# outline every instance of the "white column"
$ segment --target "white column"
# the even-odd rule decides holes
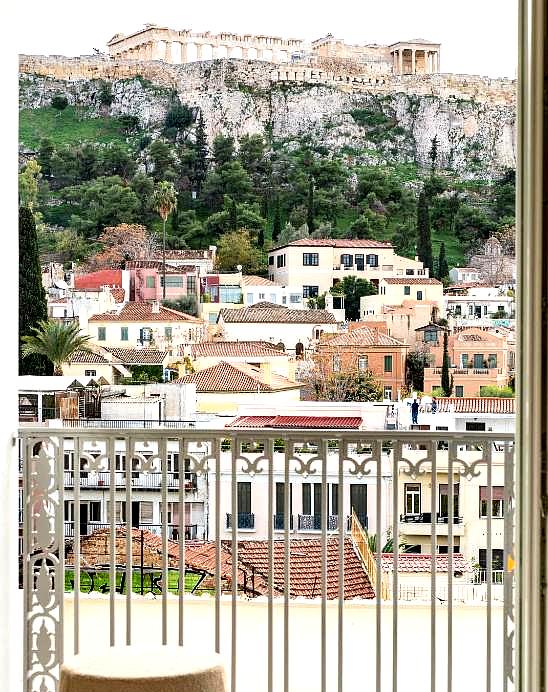
[[[172,61],[172,53],[171,49],[172,45],[170,41],[166,41],[165,44],[164,58],[165,62],[171,63]]]
[[[202,45],[204,44],[198,44],[197,42],[196,47],[196,58],[198,61],[202,60]]]
[[[182,42],[180,43],[181,51],[181,63],[187,63],[188,59],[187,50],[187,44],[186,42]]]
[[[37,396],[38,400],[37,405],[37,412],[38,422],[41,423],[43,422],[43,395],[40,391]]]
[[[403,49],[400,48],[398,52],[399,54],[399,74],[403,74]]]
[[[416,49],[413,48],[412,51],[412,66],[411,70],[412,74],[415,74],[416,72]]]

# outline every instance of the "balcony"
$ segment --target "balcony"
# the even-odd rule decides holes
[[[140,490],[154,490],[159,491],[163,486],[170,490],[178,490],[180,485],[180,473],[168,471],[165,478],[165,483],[162,472],[141,473],[134,470],[131,474],[131,484],[133,488]],[[110,471],[96,472],[81,471],[79,475],[78,484],[80,488],[97,489],[110,489],[112,479]],[[198,490],[197,473],[185,472],[184,477],[184,493],[195,494]],[[124,471],[116,471],[114,475],[114,487],[119,488],[126,488],[126,475]],[[74,488],[75,478],[73,471],[64,471],[64,485],[65,489]]]
[[[93,535],[97,531],[110,528],[110,523],[106,523],[91,521],[84,523],[80,521],[80,537]],[[196,524],[185,524],[183,528],[184,532],[184,536],[186,540],[195,540],[199,538],[203,538],[204,531],[204,527]],[[152,533],[158,536],[162,536],[162,524],[157,524],[139,523],[132,526],[133,529],[145,531]],[[167,523],[166,526],[166,535],[169,540],[178,541],[180,534],[180,524]],[[64,535],[65,539],[73,539],[75,535],[74,521],[64,521]],[[126,522],[116,522],[115,529],[127,528]]]
[[[431,670],[441,691],[450,679],[454,692],[478,689],[478,680],[488,681],[492,690],[513,690],[513,648],[506,646],[514,630],[514,575],[510,559],[501,575],[494,554],[483,570],[475,570],[471,556],[453,554],[452,537],[443,538],[449,554],[439,556],[437,538],[442,529],[466,530],[469,515],[452,524],[425,521],[400,521],[402,484],[428,474],[436,484],[458,474],[461,495],[468,483],[503,486],[505,507],[514,507],[513,438],[511,434],[390,431],[325,431],[203,430],[123,430],[35,427],[22,427],[23,514],[24,670],[26,692],[57,692],[60,660],[76,651],[87,652],[103,646],[142,646],[167,642],[222,653],[233,692],[279,691],[280,680],[288,692],[349,689],[368,672],[373,689],[392,690],[394,680],[404,692],[431,690]],[[116,472],[116,456],[144,442],[161,468],[164,481],[169,478],[167,446],[175,441],[197,477],[208,475],[208,491],[212,493],[206,541],[189,526],[178,536],[166,508],[164,525],[138,527],[150,536],[146,561],[140,561],[140,535],[110,516],[107,523],[85,522],[78,501],[66,529],[86,528],[64,542],[64,449],[69,442],[76,451],[93,442],[110,474],[123,473],[106,494],[112,501],[119,487],[130,501],[134,491],[132,473]],[[324,514],[325,532],[319,514],[297,514],[298,535],[287,532],[271,541],[248,540],[239,534],[231,541],[232,519],[237,514],[237,529],[245,531],[260,525],[273,531],[285,525],[275,512],[275,478],[285,478],[288,483],[319,481],[322,508],[334,501],[328,483],[339,482],[337,514]],[[479,548],[503,550],[514,556],[513,511],[495,523],[490,513],[481,520],[486,542]],[[395,546],[410,527],[428,530],[431,556],[387,552],[387,535]],[[368,482],[368,514],[347,519],[351,483]],[[255,514],[239,513],[235,482],[250,482]],[[108,588],[90,593],[85,570],[108,575]],[[190,586],[201,578],[203,596],[195,597]],[[254,497],[256,482],[268,490],[261,500]],[[283,437],[284,453],[275,452],[275,441]],[[408,576],[417,560],[421,562],[412,582]],[[408,643],[421,640],[432,644],[411,648]],[[168,488],[161,486],[162,502],[167,504]],[[140,595],[141,583],[155,598]],[[195,457],[192,451],[198,444],[205,453]],[[146,562],[151,575],[140,579]],[[470,608],[470,599],[482,607]]]
[[[278,513],[273,515],[273,529],[276,531],[283,531],[285,528],[285,515],[282,513]],[[293,526],[294,524],[293,519],[293,515],[290,515],[289,520],[290,518],[289,525],[291,530],[293,530]]]
[[[414,514],[400,515],[400,532],[408,536],[429,536],[433,533],[432,515],[429,511],[424,513]],[[436,534],[440,536],[447,536],[449,533],[449,517],[438,513],[434,522]],[[453,536],[463,536],[465,532],[464,519],[459,516],[453,516]]]

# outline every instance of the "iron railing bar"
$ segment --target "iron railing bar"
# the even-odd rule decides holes
[[[110,647],[115,646],[115,605],[116,583],[116,498],[115,493],[116,489],[115,484],[115,444],[113,438],[109,438],[107,444],[110,475],[110,491],[109,495],[111,512],[110,515],[110,529],[109,533],[110,541],[109,552],[110,556],[109,577],[110,584],[109,601],[110,623]]]
[[[220,453],[221,453],[219,441],[215,439],[214,443],[215,449],[215,464],[216,468],[215,479],[215,649],[216,653],[220,654],[220,616],[221,594],[221,517],[220,513],[221,507],[221,462]]]
[[[491,686],[492,634],[492,613],[491,609],[492,603],[492,498],[493,494],[492,489],[492,444],[488,444],[487,461],[487,544],[486,548],[487,560],[487,581],[486,628],[486,692],[491,692]]]
[[[74,438],[73,463],[73,470],[75,477],[73,495],[74,546],[73,552],[74,566],[74,619],[73,624],[74,632],[73,636],[74,640],[74,655],[79,654],[80,646],[80,581],[81,577],[80,564],[81,541],[80,534],[80,500],[81,442],[80,438]],[[67,440],[63,440],[63,447],[66,441]]]
[[[436,607],[437,603],[436,596],[436,572],[437,566],[436,562],[437,558],[436,531],[436,494],[435,490],[437,475],[437,443],[432,442],[430,448],[432,457],[431,466],[431,571],[431,593],[430,616],[431,616],[430,627],[431,632],[430,637],[431,642],[430,663],[430,686],[431,692],[436,692]]]
[[[344,650],[344,567],[345,545],[345,534],[343,505],[344,499],[344,477],[343,473],[344,469],[344,459],[345,457],[344,442],[341,437],[338,441],[338,481],[337,494],[338,516],[338,543],[339,555],[338,586],[339,590],[338,607],[338,664],[337,668],[338,692],[343,692],[343,686],[344,662],[343,656]]]
[[[65,555],[63,534],[64,508],[64,489],[62,480],[63,476],[64,460],[64,441],[61,442],[53,448],[56,449],[55,467],[55,478],[58,495],[58,506],[56,518],[55,527],[59,550],[57,571],[58,577],[56,581],[56,602],[58,605],[58,620],[57,624],[59,636],[55,642],[57,659],[60,666],[64,660],[64,594],[65,572]]]
[[[30,581],[30,566],[31,518],[30,487],[30,478],[32,471],[32,444],[30,436],[21,440],[21,449],[24,450],[22,463],[23,493],[22,503],[23,509],[23,584],[24,590],[23,599],[24,605],[23,662],[23,676],[24,692],[30,692],[29,671],[31,667],[30,655],[32,630],[29,624],[32,601],[32,585]]]
[[[321,692],[326,692],[327,684],[326,674],[327,670],[326,623],[327,613],[326,609],[327,595],[327,522],[328,506],[327,465],[328,444],[327,440],[322,440],[321,503],[321,609],[321,684],[320,686]]]
[[[447,620],[447,692],[452,692],[453,684],[453,548],[454,494],[453,461],[453,457],[452,450],[448,450],[448,523],[448,558],[447,567],[448,571],[447,604],[448,611]]]
[[[284,451],[284,595],[283,616],[284,638],[283,651],[284,659],[283,688],[284,692],[289,692],[289,605],[290,583],[290,546],[289,541],[290,519],[290,505],[291,499],[290,492],[289,463],[293,448],[293,445],[287,440],[285,440]]]
[[[124,441],[124,456],[120,455],[120,460],[125,459],[126,499],[126,524],[127,528],[126,539],[127,554],[126,571],[126,645],[131,646],[132,614],[133,569],[133,543],[132,491],[133,449],[134,442],[134,438],[127,436]]]
[[[393,589],[392,602],[393,613],[392,642],[392,688],[393,692],[397,692],[398,688],[398,640],[397,636],[398,628],[398,569],[399,565],[398,561],[399,543],[398,501],[399,461],[402,456],[402,443],[400,442],[392,449],[393,462],[392,466],[393,472],[393,535]]]
[[[375,608],[376,630],[376,692],[381,692],[382,672],[382,661],[381,657],[382,649],[382,642],[381,635],[382,631],[381,608],[381,603],[383,583],[382,564],[382,537],[381,533],[382,521],[382,487],[381,483],[382,475],[382,446],[379,442],[375,442],[372,449],[377,451],[377,456],[376,501],[376,536],[377,540],[376,551],[376,604]]]
[[[267,628],[267,635],[268,639],[267,644],[268,665],[267,672],[267,688],[268,692],[273,692],[273,595],[274,561],[273,530],[273,488],[274,458],[273,443],[272,439],[268,439],[265,443],[265,452],[268,457],[268,507],[267,511],[268,521],[268,562],[269,566],[268,581]]]
[[[184,452],[184,438],[178,438],[178,477],[179,481],[178,504],[179,544],[179,553],[178,576],[179,583],[178,594],[178,638],[179,646],[183,646],[184,640],[184,595],[186,587],[186,570],[185,547],[185,511],[186,507],[185,502],[185,478],[186,464]]]
[[[236,692],[237,676],[237,603],[238,581],[238,510],[237,461],[240,451],[240,441],[237,435],[233,437],[231,447],[231,511],[232,509],[231,534],[232,574],[231,627],[231,692]]]
[[[161,467],[161,501],[162,505],[161,528],[162,550],[162,630],[162,646],[167,645],[167,621],[168,613],[167,609],[168,579],[168,551],[167,528],[168,509],[167,496],[167,468],[168,464],[167,455],[167,439],[163,438],[159,447],[159,452]]]
[[[509,692],[509,679],[513,679],[513,652],[512,639],[515,631],[509,632],[509,621],[514,619],[513,592],[513,582],[514,572],[512,563],[514,556],[514,526],[513,522],[514,514],[514,465],[509,443],[504,443],[504,503],[503,507],[504,515],[504,549],[503,598],[503,692]]]

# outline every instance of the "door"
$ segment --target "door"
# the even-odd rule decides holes
[[[139,528],[140,522],[140,501],[132,501],[132,513],[131,517],[132,523],[132,527]]]
[[[363,484],[350,484],[350,499],[351,511],[354,511],[359,521],[365,529],[367,526],[367,485],[362,483]]]
[[[84,504],[80,503],[80,536],[87,536],[88,532],[88,523],[89,519],[88,512],[88,503]]]

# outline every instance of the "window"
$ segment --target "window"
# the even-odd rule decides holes
[[[142,342],[147,341],[151,341],[152,339],[152,332],[151,328],[141,328],[140,331],[140,341]]]
[[[473,422],[466,422],[466,431],[485,431],[486,427],[485,423],[483,422],[477,422],[471,421]]]
[[[282,304],[285,305],[287,304],[287,296],[283,296],[282,299]]]
[[[407,553],[421,554],[422,550],[422,548],[420,544],[405,544],[404,550],[406,554]]]
[[[285,482],[276,482],[275,497],[275,513],[279,516],[284,514],[285,508]],[[291,517],[292,511],[292,485],[290,482],[289,486],[290,494],[290,503],[289,513]],[[281,526],[276,526],[276,528],[283,528],[283,517],[281,521]]]
[[[85,370],[85,376],[88,377],[95,377],[96,375],[96,370]]]
[[[184,280],[182,276],[166,275],[166,288],[170,287],[175,288],[184,288]],[[163,275],[160,279],[160,284],[163,288]]]
[[[378,255],[374,254],[370,254],[366,256],[366,264],[370,266],[371,267],[378,267],[379,265],[378,259]]]
[[[247,293],[246,299],[248,304],[253,304],[254,302],[254,294],[252,293]]]
[[[437,343],[438,341],[438,330],[436,329],[430,328],[425,330],[424,335],[424,341],[430,343]]]
[[[311,484],[307,482],[302,484],[302,513],[305,515],[311,515]]]
[[[341,357],[338,355],[334,355],[333,358],[333,372],[340,372],[341,368]]]
[[[121,341],[128,341],[128,327],[121,327],[121,333],[120,337]]]
[[[283,255],[278,255],[276,258],[276,264],[277,268],[280,268],[285,267],[285,254],[281,254]]]
[[[461,316],[462,312],[462,308],[461,305],[456,305],[455,308],[455,316]]]
[[[421,483],[406,483],[404,487],[404,491],[405,497],[404,499],[405,515],[418,515],[421,511]]]
[[[418,290],[417,293],[417,299],[418,301],[422,301],[423,299],[423,292],[422,290]]]
[[[187,277],[187,293],[191,293],[196,294],[196,277],[194,276],[190,275],[188,276]]]
[[[98,327],[98,341],[105,341],[106,339],[106,327]]]
[[[458,397],[464,397],[464,388],[462,385],[458,385],[456,386],[455,387],[455,396]]]
[[[319,293],[319,287],[317,286],[303,286],[303,298],[308,298],[317,297]]]
[[[448,554],[448,546],[446,545],[438,545],[438,553],[441,554]],[[453,544],[453,552],[455,553],[459,553],[460,551],[460,544]]]
[[[258,294],[259,300],[265,300],[265,293],[260,293]]]
[[[302,296],[299,294],[290,294],[290,303],[292,303],[293,304],[302,302]]]
[[[405,272],[407,276],[413,276],[414,274],[414,270],[410,268],[406,268],[406,272]]]
[[[353,266],[353,256],[349,254],[341,254],[340,260],[340,264],[344,266],[345,268],[349,268]]]
[[[238,482],[237,487],[237,508],[238,514],[244,513],[249,514],[251,513],[251,482]]]
[[[439,513],[440,517],[445,518],[449,516],[448,489],[448,484],[439,484]],[[459,483],[453,483],[453,517],[459,517]]]
[[[497,308],[497,312],[501,313],[506,311],[504,305],[498,305]]]
[[[147,276],[146,279],[146,288],[155,288],[156,285],[155,280],[155,276]]]
[[[483,307],[483,314],[486,315],[488,314],[488,307],[489,306],[485,305]]]
[[[241,303],[243,295],[240,286],[219,286],[219,302],[226,303]]]
[[[469,358],[468,354],[467,353],[463,353],[462,355],[461,353],[461,366],[463,369],[467,369],[469,366],[468,358]]]
[[[269,297],[271,302],[273,303],[277,303],[278,302],[277,297],[278,296],[274,293],[271,293]]]
[[[274,256],[270,255],[268,261],[269,266],[275,265],[274,264]]]
[[[385,386],[384,389],[384,399],[392,400],[392,387],[390,386]]]
[[[489,354],[488,357],[488,368],[497,368],[497,355],[495,354]]]
[[[361,271],[365,270],[364,269],[364,255],[362,254],[356,254],[355,257],[355,264],[356,270]]]
[[[319,264],[319,253],[303,253],[303,265],[306,266],[318,266]]]
[[[493,570],[502,571],[504,568],[504,551],[501,549],[492,549],[492,553],[491,564]],[[487,568],[487,549],[479,549],[478,554],[478,561],[481,569],[486,570]]]
[[[504,486],[492,486],[492,518],[503,518],[504,514]],[[480,510],[479,516],[482,518],[486,518],[488,514],[488,486],[480,486],[479,492]]]
[[[368,368],[368,356],[366,355],[362,355],[358,356],[358,370],[363,371],[367,370]]]
[[[164,331],[165,339],[167,340],[171,340],[172,338],[172,327],[165,327]]]
[[[393,364],[393,358],[391,355],[387,355],[385,356],[384,357],[384,372],[392,372]]]
[[[473,305],[469,305],[468,308],[469,315],[473,315],[474,313],[474,307]]]
[[[351,508],[356,514],[360,522],[366,529],[367,513],[367,485],[364,483],[357,484],[353,482],[350,486],[350,504]]]
[[[209,325],[210,324],[216,324],[219,312],[210,312],[208,316]]]
[[[480,369],[484,367],[484,358],[483,354],[474,354],[473,361],[473,367],[476,369]]]
[[[404,288],[404,295],[410,295],[411,291],[411,287],[409,285],[405,285]]]

